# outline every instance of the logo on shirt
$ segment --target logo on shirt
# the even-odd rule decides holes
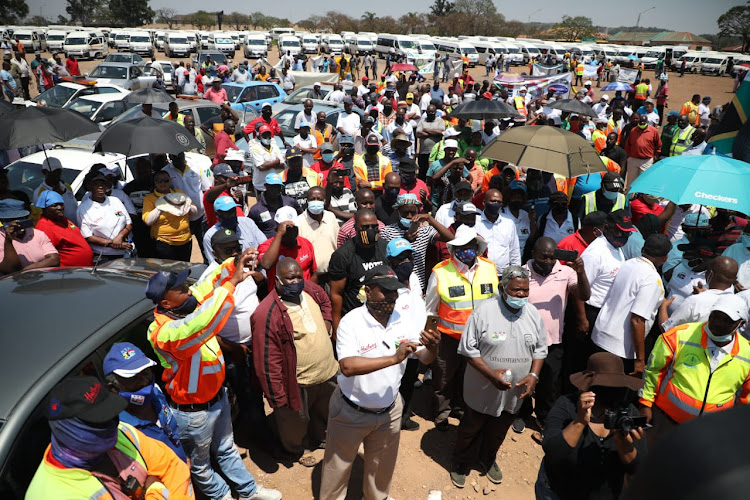
[[[530,230],[527,228],[521,228],[521,234],[526,235],[530,234]]]
[[[684,361],[683,362],[684,366],[688,367],[689,368],[696,368],[700,363],[700,358],[694,353],[688,353],[685,357]]]
[[[359,347],[359,353],[362,354],[371,351],[376,348],[376,343],[372,343],[367,345]]]
[[[686,273],[682,272],[677,274],[678,278],[683,279],[687,278],[686,277]]]
[[[124,215],[122,211],[119,210],[115,212],[115,216],[118,217],[124,217]]]
[[[506,340],[507,336],[507,332],[501,332],[491,333],[491,338],[493,342],[504,341]]]

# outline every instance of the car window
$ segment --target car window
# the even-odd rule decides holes
[[[140,71],[137,67],[131,67],[130,70],[130,77],[132,78],[136,78],[142,75]]]
[[[41,184],[45,178],[42,172],[40,164],[32,163],[22,159],[6,167],[9,183],[10,186],[23,192],[31,199],[33,198],[33,193]],[[64,183],[71,184],[79,174],[78,170],[63,168],[62,175],[62,180]]]
[[[330,124],[335,128],[337,123],[340,112],[341,111],[335,111],[329,114],[328,114],[326,118],[326,122]]]
[[[241,95],[239,102],[243,103],[246,102],[253,102],[258,100],[258,86],[254,86],[252,87],[247,87]]]
[[[122,113],[123,109],[121,103],[117,102],[110,102],[104,104],[101,109],[97,116],[97,121],[109,121],[113,119],[117,116]]]
[[[272,85],[262,85],[257,87],[257,100],[271,99],[279,96],[279,93],[276,87]]]
[[[220,108],[213,106],[204,106],[196,108],[200,123],[204,123],[217,116],[220,115]],[[180,111],[187,114],[187,110],[182,110]]]

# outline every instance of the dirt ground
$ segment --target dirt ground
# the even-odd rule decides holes
[[[431,386],[426,385],[414,392],[414,420],[420,424],[420,430],[401,433],[399,456],[391,494],[395,500],[426,499],[431,490],[442,491],[442,499],[501,498],[524,500],[534,498],[534,484],[543,454],[542,448],[531,439],[531,428],[519,435],[510,431],[499,452],[498,461],[504,475],[504,481],[492,491],[489,481],[475,470],[471,472],[464,489],[455,488],[450,481],[448,471],[458,420],[451,419],[452,429],[444,433],[436,430],[429,417]],[[248,468],[261,485],[278,489],[290,500],[307,500],[318,497],[321,474],[321,464],[309,469],[297,464],[277,464],[273,458],[259,450],[241,448]],[[732,78],[686,74],[682,79],[676,72],[670,75],[670,109],[679,109],[694,93],[713,96],[712,106],[731,101]],[[362,496],[361,485],[362,463],[360,459],[355,463],[347,499],[358,500]],[[470,69],[470,73],[479,83],[484,79],[485,69],[481,66]],[[81,72],[90,72],[101,61],[80,61]],[[193,261],[200,262],[200,253],[194,240]],[[274,50],[270,55],[271,64],[279,60]],[[313,455],[322,460],[324,450],[317,450]],[[527,67],[516,67],[511,70],[519,74]],[[163,54],[159,54],[156,59],[164,59]],[[378,66],[384,68],[384,60]],[[38,93],[33,89],[32,96]],[[238,50],[237,56],[243,56]],[[603,93],[597,91],[597,97]]]

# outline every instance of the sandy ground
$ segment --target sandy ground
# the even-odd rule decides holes
[[[543,454],[542,448],[532,440],[530,428],[520,435],[510,431],[498,455],[498,462],[504,474],[504,481],[493,490],[489,481],[475,470],[471,472],[464,489],[455,488],[451,483],[448,473],[453,445],[455,441],[457,420],[451,418],[451,430],[444,433],[437,430],[429,419],[431,385],[427,385],[415,391],[414,402],[415,419],[420,425],[420,430],[402,433],[398,461],[391,494],[395,500],[426,499],[430,490],[440,490],[444,499],[489,498],[503,498],[521,500],[534,499],[534,484]],[[305,500],[318,497],[321,474],[321,464],[311,469],[298,464],[277,464],[275,460],[261,450],[241,448],[248,468],[261,485],[278,489],[290,500]],[[713,106],[730,101],[733,80],[727,77],[702,76],[686,74],[682,79],[675,72],[670,79],[670,109],[677,109],[695,93],[713,96]],[[354,467],[347,499],[358,500],[362,496],[361,485],[362,462],[358,459]],[[484,66],[470,69],[470,73],[479,83],[485,78]],[[101,61],[80,61],[81,72],[90,72]],[[200,262],[200,253],[194,239],[193,261]],[[279,59],[273,50],[269,59],[273,64]],[[324,450],[317,450],[313,455],[322,460]],[[528,68],[515,66],[511,71],[519,73]],[[159,54],[156,59],[164,59],[163,54]],[[385,67],[382,60],[378,67]],[[597,97],[602,93],[597,90]]]

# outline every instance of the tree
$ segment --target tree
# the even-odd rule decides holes
[[[70,21],[74,23],[79,22],[85,26],[91,24],[94,14],[102,8],[102,0],[66,0],[67,4],[66,8],[66,12],[70,17]]]
[[[200,30],[203,30],[213,26],[215,23],[215,16],[203,10],[200,10],[196,12],[188,15],[185,22],[188,22],[194,27]]]
[[[52,24],[52,22],[44,17],[42,16],[36,15],[27,20],[27,24],[28,24],[35,26],[46,26],[50,24]]]
[[[742,39],[742,53],[747,52],[750,48],[750,6],[736,6],[731,8],[718,18],[717,23],[722,37],[727,37],[736,36]]]
[[[25,0],[0,0],[0,24],[13,24],[19,22],[28,15],[29,11],[28,5],[26,4]]]
[[[498,13],[493,1],[491,0],[456,0],[455,4],[450,15],[452,30],[454,35],[460,34],[475,35],[492,35],[496,33],[501,25],[505,22],[504,16]]]
[[[70,22],[69,21],[66,17],[62,15],[58,15],[57,19],[56,24],[62,25],[66,25]]]
[[[573,41],[594,35],[596,31],[590,18],[583,16],[579,16],[573,17],[564,15],[561,22],[555,25],[554,29],[557,35],[567,41]]]
[[[252,13],[249,16],[249,21],[253,28],[257,28],[261,26],[266,15],[261,12],[257,11]]]
[[[155,15],[154,11],[149,7],[149,0],[109,0],[108,8],[111,18],[119,24],[126,26],[140,26],[150,23],[153,19]]]
[[[360,25],[363,31],[374,31],[374,27],[376,23],[377,19],[377,15],[374,13],[369,11],[365,11],[365,13],[361,16],[360,20],[362,21]]]
[[[450,13],[453,8],[455,4],[447,0],[435,0],[430,9],[430,13],[434,16],[438,17],[442,17],[446,16]]]
[[[177,13],[175,9],[167,8],[161,8],[156,11],[156,19],[158,23],[168,24],[168,29],[172,30],[176,21],[176,17]]]
[[[227,24],[232,26],[238,31],[242,29],[250,24],[250,20],[249,16],[235,11],[225,16],[225,20]]]

